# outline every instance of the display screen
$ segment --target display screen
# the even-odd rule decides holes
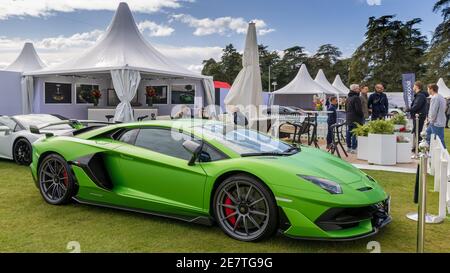
[[[94,103],[95,99],[92,93],[92,91],[97,90],[99,90],[99,85],[92,85],[84,84],[80,84],[76,86],[76,102],[77,104]]]
[[[45,85],[45,103],[48,104],[71,104],[72,102],[72,84],[64,83],[60,83],[46,82]]]
[[[194,104],[195,92],[195,85],[188,84],[186,85],[172,85],[172,95],[171,100],[172,104]]]

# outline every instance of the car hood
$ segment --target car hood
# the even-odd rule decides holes
[[[314,176],[331,180],[343,184],[349,185],[361,182],[365,174],[352,165],[337,157],[318,149],[306,147],[302,147],[300,152],[291,156],[277,157],[270,157],[260,158],[260,160],[269,160],[271,166],[281,169],[287,173],[292,172],[303,175],[310,176]]]

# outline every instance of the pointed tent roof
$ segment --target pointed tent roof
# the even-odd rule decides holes
[[[39,70],[45,67],[45,65],[40,58],[37,53],[32,43],[27,42],[24,45],[19,55],[15,61],[5,68],[5,70],[11,71],[26,72]]]
[[[446,98],[449,98],[450,96],[450,90],[445,83],[443,79],[444,78],[440,78],[437,83],[437,84],[439,88],[439,94],[440,94]]]
[[[340,74],[336,75],[335,79],[332,85],[333,86],[337,89],[341,91],[343,95],[347,95],[350,91],[350,89],[345,86],[341,79]]]
[[[148,42],[145,39],[138,29],[131,11],[125,2],[120,3],[108,28],[96,44],[79,56],[61,64],[40,71],[33,75],[96,72],[108,71],[112,69],[120,69],[127,68],[156,74],[182,76],[198,78],[206,78],[180,66],[159,52]]]
[[[288,84],[284,87],[272,93],[277,95],[286,94],[308,95],[321,94],[327,94],[330,92],[314,81],[310,75],[305,64],[303,64],[300,69],[296,77]]]
[[[330,92],[327,93],[337,95],[342,95],[342,92],[331,85],[327,79],[322,69],[319,69],[319,70],[316,76],[315,81],[316,82]]]

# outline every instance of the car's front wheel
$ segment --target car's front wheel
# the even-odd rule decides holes
[[[23,138],[17,140],[14,144],[13,149],[13,157],[15,162],[20,165],[30,165],[32,160],[32,148],[30,143],[27,139]]]
[[[61,205],[70,202],[75,190],[75,183],[71,173],[70,168],[66,161],[60,156],[56,154],[50,154],[43,159],[38,169],[38,175],[39,187],[41,194],[45,201],[53,205]]]
[[[248,242],[261,240],[273,235],[277,228],[277,208],[276,203],[272,195],[265,185],[258,180],[250,176],[244,175],[235,175],[226,179],[220,184],[215,192],[213,202],[215,219],[220,227],[226,234],[235,239]]]

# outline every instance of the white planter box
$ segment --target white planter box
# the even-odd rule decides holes
[[[357,139],[358,144],[357,151],[357,157],[358,159],[367,161],[368,160],[369,148],[369,139],[368,137],[358,136]]]
[[[396,145],[397,143],[396,139],[396,135],[392,134],[392,135],[369,134],[368,141],[370,143],[369,148],[369,153],[368,162],[372,164],[381,165],[396,165],[397,161],[396,160],[397,149]]]
[[[397,143],[397,163],[408,163],[412,162],[411,155],[412,143],[410,142],[406,143]]]

